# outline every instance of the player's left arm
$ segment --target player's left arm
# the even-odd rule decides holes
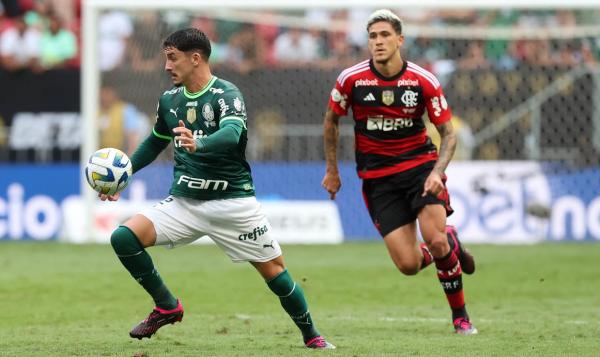
[[[239,142],[239,140],[244,129],[243,122],[239,120],[230,119],[232,120],[221,120],[220,125],[220,129],[207,137],[194,139],[191,130],[185,127],[185,123],[181,120],[179,122],[179,126],[173,129],[176,136],[175,140],[181,144],[179,145],[191,153],[198,152],[202,153],[211,152],[225,151],[236,146]]]
[[[452,158],[456,148],[457,140],[455,132],[451,121],[449,120],[441,124],[435,126],[441,138],[439,153],[438,159],[432,171],[426,180],[424,187],[423,195],[424,197],[428,192],[437,196],[444,188],[444,183],[445,171]]]
[[[432,171],[426,180],[424,185],[423,196],[429,193],[437,196],[444,188],[445,171],[449,164],[455,152],[457,143],[457,139],[455,131],[451,121],[451,111],[445,98],[441,87],[438,81],[437,86],[428,84],[424,87],[424,91],[429,119],[435,126],[441,138],[438,158]]]
[[[173,129],[176,136],[174,140],[178,141],[183,148],[192,153],[197,151],[201,153],[212,152],[222,152],[233,148],[238,145],[241,136],[246,127],[246,119],[247,117],[243,97],[240,91],[236,87],[228,89],[222,94],[217,102],[219,110],[219,129],[213,133],[206,137],[194,139],[191,131],[186,128],[183,121],[179,120],[179,126]]]
[[[446,121],[446,122],[435,126],[441,138],[439,152],[439,156],[435,166],[433,170],[437,172],[441,175],[443,175],[455,152],[457,143],[457,139],[455,131],[451,120]]]

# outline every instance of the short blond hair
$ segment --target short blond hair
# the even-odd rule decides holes
[[[402,34],[402,22],[400,18],[394,13],[388,9],[380,9],[373,12],[369,17],[367,23],[367,32],[373,23],[384,21],[390,23],[394,29],[398,34]]]

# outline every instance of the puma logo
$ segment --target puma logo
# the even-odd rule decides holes
[[[294,322],[298,324],[306,325],[310,325],[312,324],[311,321],[309,321],[308,317],[309,311],[306,311],[306,312],[300,315],[296,316],[291,316]]]
[[[170,112],[174,114],[175,118],[177,118],[177,110],[180,108],[176,108],[174,109],[170,109]]]
[[[273,240],[271,240],[270,244],[263,244],[263,248],[271,247],[274,250],[275,249],[273,244]]]

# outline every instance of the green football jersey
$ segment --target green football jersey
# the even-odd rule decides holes
[[[213,76],[209,83],[198,93],[189,93],[183,86],[166,91],[159,100],[153,134],[162,139],[174,141],[174,179],[169,194],[203,200],[247,197],[255,194],[250,167],[245,158],[245,151],[247,143],[247,118],[243,96],[237,87],[231,83]],[[195,138],[208,137],[219,129],[221,124],[228,120],[237,120],[244,125],[238,144],[233,148],[201,153],[200,152],[190,153],[178,145],[174,140],[175,135],[172,130],[178,126],[179,119],[183,121],[186,127],[191,130]]]

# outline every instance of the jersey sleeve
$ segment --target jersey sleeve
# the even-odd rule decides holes
[[[330,94],[329,99],[329,106],[337,115],[342,116],[347,115],[349,106],[351,106],[351,85],[349,80],[342,81],[342,76],[340,75],[336,81],[335,85]]]
[[[246,127],[247,117],[245,105],[243,97],[238,88],[233,88],[225,91],[217,100],[217,107],[219,115],[219,127],[222,127],[225,122],[234,120],[240,122],[245,129]]]
[[[436,81],[435,85],[427,81],[424,81],[423,89],[425,102],[426,107],[430,121],[435,125],[440,125],[450,120],[452,116],[451,110],[444,95],[441,85]]]
[[[167,140],[171,141],[171,134],[164,119],[164,115],[165,115],[163,107],[161,105],[161,98],[158,103],[156,113],[156,120],[152,130],[152,134],[157,137],[161,139]]]
[[[221,152],[229,150],[238,144],[242,133],[244,129],[244,127],[242,123],[236,120],[226,120],[221,123],[220,129],[207,137],[200,138],[196,139],[197,151],[202,153],[211,152]]]

